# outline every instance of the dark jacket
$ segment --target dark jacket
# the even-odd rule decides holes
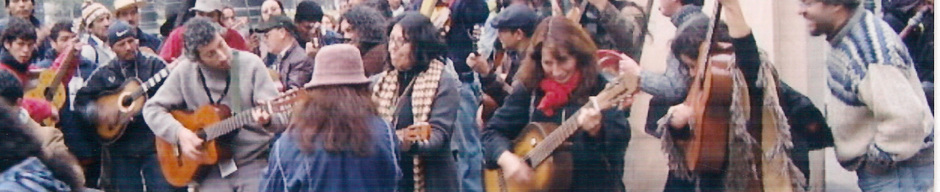
[[[332,153],[321,149],[316,149],[311,152],[303,152],[298,145],[298,134],[286,134],[274,143],[269,160],[268,169],[262,178],[260,191],[391,191],[395,191],[401,172],[397,163],[398,149],[397,139],[386,122],[377,116],[370,120],[371,134],[371,139],[363,142],[371,142],[371,154],[366,156],[359,156],[351,152]]]
[[[274,66],[277,68],[277,71],[280,76],[280,80],[285,89],[285,90],[298,87],[303,87],[303,85],[309,82],[313,73],[314,67],[314,59],[310,58],[306,53],[305,50],[295,43],[288,48],[289,49],[283,57],[279,60],[275,60]]]
[[[641,56],[644,38],[642,36],[643,18],[626,18],[614,4],[609,3],[604,10],[599,10],[592,5],[586,6],[580,22],[584,29],[589,33],[599,49],[610,49],[619,51],[635,59],[639,59]]]
[[[460,99],[458,90],[460,85],[459,81],[450,73],[442,72],[435,98],[431,107],[428,122],[433,127],[432,134],[428,142],[415,144],[410,150],[401,152],[399,164],[403,173],[402,180],[398,183],[402,191],[412,191],[414,183],[413,174],[413,154],[419,154],[425,166],[426,190],[431,191],[459,191],[457,176],[457,167],[455,157],[451,150],[450,139],[454,130]],[[403,92],[399,100],[396,115],[397,122],[393,125],[396,130],[406,128],[414,123],[412,111],[412,90]],[[399,78],[406,75],[400,73]],[[400,86],[401,90],[407,86]]]
[[[99,98],[108,94],[112,94],[122,88],[125,82],[133,78],[135,78],[144,83],[156,73],[165,68],[165,63],[158,57],[139,53],[133,62],[124,61],[120,59],[115,59],[109,64],[101,67],[91,75],[88,79],[84,87],[78,91],[75,104],[76,110],[80,112],[85,124],[91,129],[95,124],[94,120],[97,116],[94,102]],[[149,155],[155,153],[154,142],[154,135],[144,120],[142,114],[136,114],[133,121],[128,124],[124,133],[110,148],[113,155]],[[148,90],[147,96],[152,97],[163,83],[161,83]]]
[[[143,47],[146,47],[152,49],[157,54],[162,43],[162,40],[157,37],[156,35],[150,34],[143,32],[139,27],[137,30],[137,37],[139,40],[139,45]]]
[[[622,179],[624,168],[624,157],[630,138],[630,129],[626,117],[628,112],[615,109],[602,110],[602,125],[599,138],[592,137],[582,130],[578,130],[567,140],[574,144],[570,148],[573,160],[573,171],[571,187],[570,191],[600,190],[605,191],[624,191]],[[482,135],[484,150],[485,166],[490,169],[498,168],[497,159],[504,151],[511,150],[512,145],[511,140],[517,138],[525,126],[531,122],[547,122],[559,124],[563,121],[563,117],[570,119],[586,103],[570,102],[561,110],[557,110],[554,116],[546,116],[532,105],[539,103],[544,95],[543,91],[530,89],[517,82],[513,87],[513,92],[507,97],[503,106],[496,111],[494,117],[490,119]],[[601,91],[607,82],[604,78],[598,76],[598,81],[590,95],[595,95]]]
[[[455,0],[450,8],[452,11],[450,16],[451,22],[450,29],[445,37],[448,44],[448,57],[454,64],[455,70],[459,73],[473,72],[472,70],[466,63],[466,59],[469,54],[475,50],[474,45],[475,41],[470,36],[474,25],[481,24],[485,22],[489,13],[487,5],[484,0]],[[464,82],[470,80],[465,77],[461,77]]]

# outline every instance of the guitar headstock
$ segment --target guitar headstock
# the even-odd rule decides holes
[[[302,88],[296,88],[284,92],[274,99],[270,100],[265,103],[266,109],[269,113],[274,114],[279,113],[290,112],[294,105],[302,98],[301,96],[306,93],[306,90]]]
[[[624,101],[630,98],[639,91],[639,87],[640,77],[625,72],[620,65],[621,62],[636,62],[631,58],[619,52],[611,50],[600,50],[596,53],[598,64],[602,72],[608,74],[608,76],[614,77],[605,87],[605,89],[592,99],[596,104],[598,108],[603,109],[616,106],[624,109]]]

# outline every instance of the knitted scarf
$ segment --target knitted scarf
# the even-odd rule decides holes
[[[413,84],[406,88],[402,93],[412,90],[412,107],[413,121],[415,124],[422,123],[427,123],[431,109],[439,83],[444,64],[440,61],[436,60],[432,60],[428,69],[421,73],[413,80]],[[378,104],[378,113],[385,121],[395,123],[396,113],[400,96],[399,94],[399,86],[398,77],[400,72],[394,69],[379,74],[379,81],[374,85],[372,99]],[[413,168],[415,184],[415,191],[424,191],[423,184],[424,186],[423,169],[419,157],[415,155]]]
[[[750,107],[745,79],[743,74],[737,69],[732,69],[733,88],[730,125],[726,166],[723,181],[724,191],[753,191],[754,187],[747,184],[758,182],[763,184],[761,191],[805,191],[807,184],[806,179],[790,158],[789,153],[793,146],[788,121],[780,105],[777,90],[779,84],[777,72],[769,62],[763,62],[756,84],[764,89],[762,112],[762,127],[763,141],[757,141],[747,130],[747,122],[750,117]],[[668,124],[673,114],[669,113],[657,121],[657,133],[662,135],[662,149],[668,156],[670,170],[679,178],[698,182],[698,175],[691,171],[685,163],[682,151],[674,142],[670,128]],[[761,163],[757,164],[754,158],[762,158]],[[760,173],[764,181],[757,181]],[[759,165],[762,173],[757,172]],[[783,181],[789,181],[788,185]]]
[[[547,116],[554,116],[554,110],[568,103],[570,93],[577,87],[581,80],[581,72],[575,72],[568,82],[560,83],[548,77],[540,81],[539,86],[545,93],[538,106],[536,108],[540,110]]]

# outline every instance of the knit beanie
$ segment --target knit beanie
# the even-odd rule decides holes
[[[297,6],[297,12],[295,16],[295,22],[320,22],[324,14],[322,8],[318,3],[314,1],[306,0],[307,1],[300,2]]]
[[[82,7],[82,15],[81,19],[82,27],[90,27],[91,23],[100,17],[111,13],[106,6],[100,3],[96,2],[92,0],[84,0]]]

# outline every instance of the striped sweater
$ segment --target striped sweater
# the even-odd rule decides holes
[[[857,9],[852,17],[837,35],[830,37],[829,41],[833,49],[829,52],[827,60],[829,93],[826,102],[827,123],[832,127],[838,160],[848,169],[853,170],[859,157],[880,157],[884,160],[896,162],[911,158],[927,145],[924,138],[932,134],[933,118],[928,106],[911,58],[903,43],[887,24],[865,9]]]

